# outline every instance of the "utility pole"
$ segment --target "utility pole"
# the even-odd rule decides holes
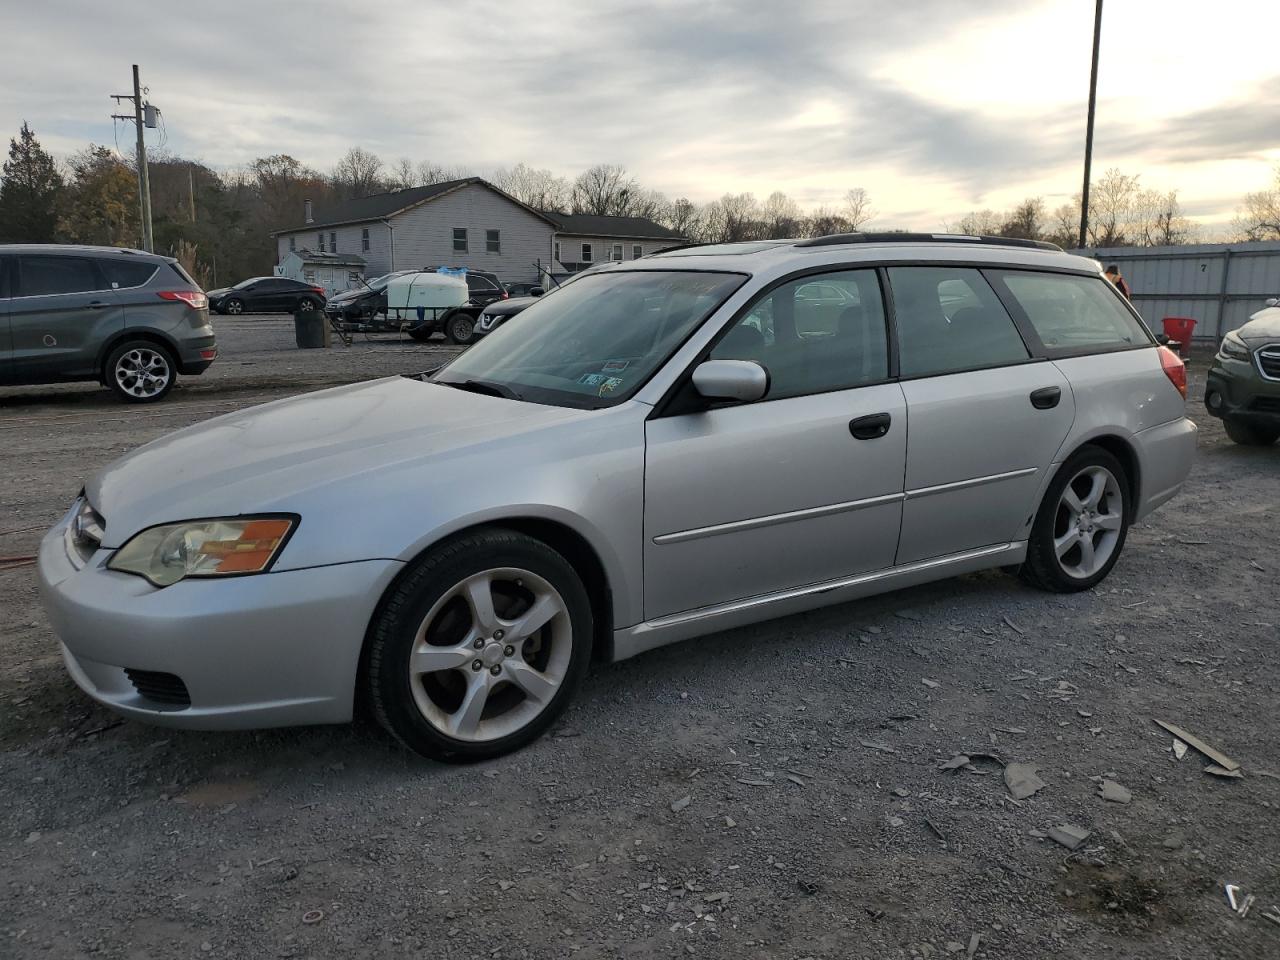
[[[190,218],[193,225],[196,220],[196,209],[194,196],[193,175],[193,165],[189,162],[188,167],[189,193],[190,203]]]
[[[112,118],[126,121],[131,120],[136,124],[136,135],[137,171],[139,190],[140,214],[144,249],[148,252],[154,252],[149,182],[144,135],[144,107],[140,82],[138,65],[134,64],[132,69],[133,77],[133,95],[111,95],[118,103],[123,100],[132,100],[134,105],[134,116],[112,114]]]
[[[1082,190],[1080,231],[1078,241],[1078,249],[1084,249],[1087,241],[1092,150],[1093,144],[1098,69],[1103,0],[1096,0],[1095,16],[1093,36],[1091,73],[1088,106],[1083,185]]]

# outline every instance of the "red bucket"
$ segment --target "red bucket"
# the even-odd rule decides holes
[[[1165,317],[1162,321],[1164,334],[1170,339],[1178,342],[1180,355],[1184,358],[1189,358],[1191,338],[1197,322],[1194,318],[1178,317]]]

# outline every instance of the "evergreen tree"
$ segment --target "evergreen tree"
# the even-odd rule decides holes
[[[3,164],[3,179],[0,183],[0,241],[32,243],[54,242],[57,234],[58,210],[63,182],[52,157],[42,148],[28,124],[24,121],[18,137],[10,140],[9,159]]]

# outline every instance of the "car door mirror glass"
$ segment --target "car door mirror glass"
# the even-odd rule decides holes
[[[529,295],[535,297],[540,297],[544,295],[544,289],[540,286],[536,286],[529,289]]]
[[[704,361],[693,372],[693,384],[699,395],[708,400],[727,400],[741,402],[754,402],[764,397],[769,388],[769,376],[767,370],[756,361],[725,359]]]

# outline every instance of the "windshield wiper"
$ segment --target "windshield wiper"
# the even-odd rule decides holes
[[[451,381],[435,380],[432,382],[483,395],[489,395],[512,400],[522,400],[520,394],[504,384],[484,380],[469,379],[460,381]]]

